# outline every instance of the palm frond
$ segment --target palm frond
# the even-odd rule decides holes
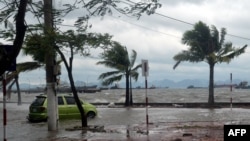
[[[133,78],[136,82],[138,80],[139,74],[137,71],[131,71],[130,74],[131,78]]]
[[[228,42],[222,45],[224,46],[219,50],[221,51],[218,51],[217,56],[224,56],[229,53],[233,51],[232,43],[230,42]]]
[[[226,52],[228,53],[220,56],[218,56],[218,62],[223,63],[221,62],[225,62],[229,63],[233,58],[237,57],[245,52],[245,50],[247,46],[248,45],[245,45],[241,48],[232,48],[232,46],[228,52]]]
[[[232,59],[239,56],[240,55],[245,52],[245,50],[247,46],[248,45],[245,45],[241,48],[235,48],[233,49],[234,51],[226,56],[227,57],[231,59]]]
[[[219,39],[220,41],[219,36],[219,32],[215,26],[211,26],[211,45],[210,49],[211,47],[211,52],[215,52],[219,51],[221,47],[219,43]]]
[[[173,69],[177,69],[176,68],[181,62],[182,61],[177,61],[175,65],[174,64]]]
[[[119,75],[117,76],[111,77],[107,79],[103,80],[102,85],[106,86],[109,85],[113,84],[114,82],[119,81],[122,79],[123,75]]]
[[[97,78],[100,79],[105,79],[105,78],[114,76],[121,73],[120,71],[112,71],[110,72],[103,73]]]
[[[196,52],[196,54],[202,54],[204,56],[209,54],[209,48],[208,50],[209,44],[209,39],[211,39],[210,31],[209,27],[205,24],[201,22],[197,22],[199,23],[195,24],[194,29],[192,30],[187,31],[183,34],[182,43],[187,45],[191,48],[189,50],[193,52]]]
[[[116,68],[116,63],[114,61],[108,60],[102,60],[104,61],[99,61],[95,64],[99,65],[103,65],[110,68]]]
[[[138,65],[131,70],[132,71],[136,71],[140,68],[142,68],[142,64],[140,64]]]
[[[34,70],[39,68],[43,66],[45,66],[40,64],[41,63],[35,62],[25,62],[23,63],[18,63],[17,66],[17,70],[18,74],[20,72],[25,72]]]
[[[195,52],[187,51],[185,50],[181,52],[174,56],[174,60],[179,61],[184,61],[195,62],[199,62],[204,60],[204,58],[205,57],[201,56]]]
[[[221,47],[224,43],[226,34],[227,34],[226,29],[227,28],[222,28],[220,34],[220,39],[219,43]]]
[[[130,65],[130,69],[134,66],[137,56],[137,52],[134,50],[133,49],[131,55],[129,59]]]

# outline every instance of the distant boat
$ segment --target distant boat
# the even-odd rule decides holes
[[[136,89],[141,89],[141,86],[137,86]]]
[[[224,87],[230,88],[231,86],[232,85],[232,87],[236,87],[238,85],[234,84],[215,84],[214,87],[215,88],[226,88]]]
[[[152,86],[147,89],[155,89],[156,88],[153,84]]]
[[[81,92],[86,93],[92,93],[101,92],[101,89],[93,88],[88,88],[90,89],[85,89],[81,90]]]
[[[96,88],[97,88],[97,85],[92,85],[88,86],[83,86],[83,89]]]
[[[87,86],[79,87],[77,88],[79,92],[88,93],[94,93],[99,92],[102,90],[99,88],[97,88],[97,85],[89,85],[91,86]]]
[[[69,86],[60,86],[57,88],[57,92],[70,92],[68,93],[72,92],[71,87]]]
[[[116,85],[109,88],[111,89],[120,89],[119,85],[117,84],[114,84]]]
[[[189,89],[198,89],[207,88],[205,87],[197,87],[193,85],[190,85],[186,88]]]
[[[247,81],[243,81],[238,84],[240,85],[236,85],[235,88],[238,89],[250,89],[250,86],[249,86]]]
[[[108,90],[110,88],[108,87],[100,87],[100,90]]]
[[[195,88],[194,85],[190,85],[186,88],[188,89],[192,89]]]

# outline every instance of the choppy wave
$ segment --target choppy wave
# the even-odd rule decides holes
[[[154,103],[176,103],[201,102],[207,102],[208,100],[208,90],[206,89],[150,89],[148,90],[147,91],[147,95],[149,102]],[[91,103],[123,103],[125,100],[125,89],[112,89],[110,90],[102,90],[101,92],[93,93],[80,93],[79,96],[82,99]],[[229,88],[215,88],[214,90],[214,94],[215,102],[230,102],[230,99],[232,95],[232,97],[234,102],[250,102],[250,89],[235,89],[231,92]],[[145,89],[133,89],[132,93],[134,102],[142,103],[145,102],[146,93]],[[32,102],[37,94],[27,94],[23,93],[21,94],[22,98],[22,102]],[[13,101],[17,101],[17,94],[13,93],[10,100]],[[2,95],[0,92],[0,100],[2,99]]]

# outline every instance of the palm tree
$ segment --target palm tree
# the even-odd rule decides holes
[[[39,68],[43,66],[44,65],[38,62],[25,62],[21,63],[18,63],[16,66],[16,71],[14,71],[7,73],[6,80],[6,84],[9,84],[8,91],[7,91],[10,98],[12,86],[16,83],[18,96],[18,105],[21,105],[21,95],[19,87],[19,80],[18,82],[19,75],[20,73],[25,72],[31,71]]]
[[[132,93],[130,93],[131,95],[129,95],[129,86],[131,80],[129,80],[130,77],[137,81],[139,75],[137,71],[141,66],[141,64],[136,66],[133,68],[134,65],[136,60],[137,55],[136,51],[132,50],[132,53],[130,57],[129,57],[128,53],[127,48],[123,46],[119,43],[118,42],[114,42],[112,48],[111,48],[107,50],[103,53],[101,55],[102,61],[97,62],[98,66],[100,64],[105,65],[105,66],[116,70],[104,73],[102,73],[98,78],[103,80],[103,85],[109,85],[117,81],[120,81],[125,75],[126,87],[126,91],[125,106],[128,106],[132,104],[133,103],[132,100]]]
[[[194,25],[194,29],[192,30],[186,31],[183,35],[182,39],[182,43],[189,46],[189,50],[184,50],[173,57],[174,60],[177,61],[173,68],[175,69],[182,61],[187,61],[195,63],[203,61],[207,63],[208,63],[210,71],[209,82],[209,94],[208,103],[211,105],[215,104],[214,103],[214,67],[216,63],[221,63],[225,62],[228,63],[234,58],[240,55],[245,52],[247,45],[245,45],[240,48],[234,48],[231,42],[225,42],[226,29],[222,28],[220,34],[216,27],[212,25],[210,29],[205,23],[204,23],[200,21]]]

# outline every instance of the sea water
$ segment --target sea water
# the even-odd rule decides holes
[[[149,104],[150,103],[177,103],[208,102],[208,94],[209,93],[207,88],[184,89],[173,89],[167,88],[161,89],[155,88],[157,89],[132,89],[133,103],[144,103],[147,94]],[[125,95],[126,89],[110,89],[108,90],[102,90],[101,92],[91,93],[78,93],[79,97],[85,101],[92,103],[124,103],[125,99]],[[231,96],[234,102],[250,102],[250,89],[233,89],[231,92],[230,88],[214,88],[214,96],[215,102],[230,102]],[[21,98],[22,102],[28,103],[32,102],[35,98],[35,96],[42,93],[21,93]],[[18,98],[16,93],[12,93],[8,101],[13,102],[17,102],[17,98]],[[3,99],[2,91],[0,94],[0,101],[4,100]]]

